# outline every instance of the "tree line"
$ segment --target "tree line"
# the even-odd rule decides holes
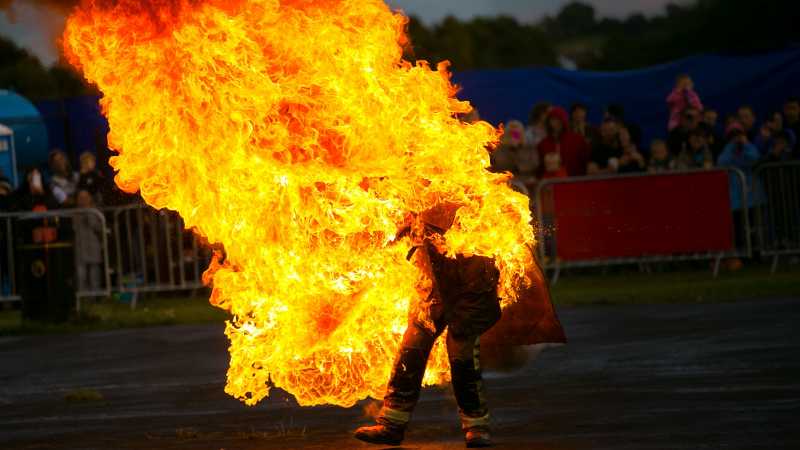
[[[573,62],[577,68],[591,70],[624,70],[649,66],[700,53],[742,53],[757,52],[780,48],[800,42],[800,28],[797,23],[796,0],[771,0],[767,2],[748,0],[699,0],[687,5],[669,4],[663,14],[652,17],[636,14],[623,19],[598,17],[594,7],[576,0],[564,6],[556,15],[547,17],[536,23],[524,23],[510,16],[480,17],[465,21],[449,17],[434,25],[427,25],[414,16],[410,18],[408,26],[411,42],[406,51],[409,60],[423,59],[433,63],[450,60],[454,70],[492,69],[559,65],[565,58]],[[95,93],[72,68],[59,65],[49,68],[42,65],[37,58],[0,35],[0,89],[12,89],[32,99],[62,97]]]

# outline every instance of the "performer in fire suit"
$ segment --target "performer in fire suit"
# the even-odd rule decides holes
[[[493,259],[479,256],[449,258],[443,255],[444,234],[452,225],[458,207],[453,205],[441,205],[410,220],[410,224],[402,233],[410,234],[414,245],[409,255],[429,281],[421,287],[427,295],[425,301],[411,307],[409,323],[401,344],[376,425],[359,428],[355,433],[356,438],[366,442],[387,445],[399,445],[403,440],[406,427],[419,397],[428,358],[436,339],[447,329],[446,345],[451,369],[451,377],[467,448],[491,447],[489,414],[481,373],[479,350],[479,337],[501,320],[501,310],[497,290],[499,274]],[[512,345],[532,344],[539,342],[564,342],[564,336],[551,305],[546,285],[541,284],[525,293],[530,301],[532,292],[537,298],[535,304],[527,301],[528,307],[502,313],[503,321],[492,329],[491,341]],[[543,277],[537,276],[534,281],[543,282]],[[534,322],[520,321],[525,316]],[[524,307],[526,303],[521,297],[519,303]],[[525,329],[520,337],[520,325]]]

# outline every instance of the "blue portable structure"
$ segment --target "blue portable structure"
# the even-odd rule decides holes
[[[18,184],[18,176],[15,151],[14,133],[12,129],[0,123],[0,171],[11,183],[15,188]]]
[[[48,131],[39,111],[32,103],[23,97],[13,92],[5,90],[0,90],[0,122],[13,131],[16,162],[15,169],[20,172],[27,168],[46,164],[49,151]],[[10,178],[10,174],[5,175]]]

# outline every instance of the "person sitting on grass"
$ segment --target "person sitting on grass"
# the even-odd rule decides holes
[[[682,151],[679,155],[677,161],[677,167],[679,170],[702,169],[711,169],[714,165],[713,153],[708,146],[705,133],[702,130],[698,129],[692,131],[689,136],[688,144],[688,148]]]
[[[647,171],[650,173],[660,173],[675,170],[676,166],[676,162],[670,153],[666,142],[660,139],[656,139],[652,141],[650,149],[650,159],[648,163]]]

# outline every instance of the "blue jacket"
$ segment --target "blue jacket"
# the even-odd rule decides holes
[[[751,143],[740,144],[735,142],[730,142],[724,148],[718,159],[718,166],[723,167],[734,167],[740,170],[744,173],[746,181],[746,190],[748,194],[747,208],[755,205],[761,191],[759,187],[753,185],[753,169],[755,164],[760,160],[761,156],[757,147]],[[731,174],[730,185],[731,205],[733,210],[741,209],[743,204],[741,197],[741,188],[739,178]]]

